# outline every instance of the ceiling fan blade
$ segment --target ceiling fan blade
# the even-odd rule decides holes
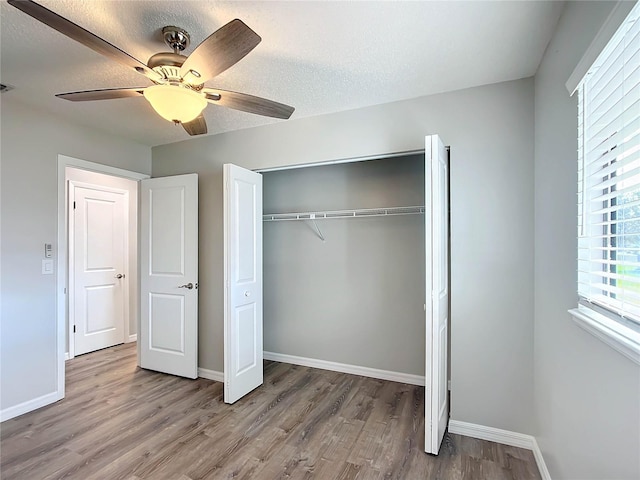
[[[204,88],[203,91],[207,99],[210,103],[221,105],[225,107],[255,114],[277,118],[286,119],[290,117],[296,108],[290,106],[259,97],[246,94],[210,88]]]
[[[181,68],[180,74],[183,78],[190,73],[197,78],[197,83],[203,83],[209,79],[214,77],[238,62],[260,43],[261,37],[239,19],[235,19],[223,26],[203,41],[188,57]]]
[[[205,134],[208,132],[206,122],[202,114],[192,121],[187,123],[181,123],[186,132],[191,136]]]
[[[85,29],[65,18],[31,0],[8,0],[9,4],[15,7],[39,21],[72,39],[86,46],[103,55],[129,67],[153,80],[158,80],[162,77],[146,65],[108,42]]]
[[[82,101],[105,100],[142,96],[145,87],[139,87],[137,88],[123,88],[107,89],[84,91],[56,94],[56,97],[72,101]]]

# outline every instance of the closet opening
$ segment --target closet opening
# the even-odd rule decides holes
[[[264,357],[268,359],[323,368],[407,383],[425,385],[425,152],[412,152],[407,154],[382,158],[263,172]]]

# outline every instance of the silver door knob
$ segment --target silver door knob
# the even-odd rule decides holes
[[[126,276],[123,274],[117,274],[116,273],[115,278],[120,279],[124,278]]]
[[[194,287],[193,283],[189,282],[188,284],[182,285],[177,288],[186,288],[190,290],[194,288]]]

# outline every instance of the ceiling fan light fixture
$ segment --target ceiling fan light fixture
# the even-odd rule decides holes
[[[168,121],[174,122],[187,123],[193,120],[199,116],[208,103],[206,99],[203,95],[188,88],[177,85],[156,85],[148,87],[144,90],[143,94],[157,113]]]

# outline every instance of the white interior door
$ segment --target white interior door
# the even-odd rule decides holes
[[[231,164],[224,164],[224,282],[225,288],[224,305],[224,402],[233,403],[263,383],[263,317],[262,258],[262,175]]]
[[[447,381],[449,298],[448,264],[449,260],[448,249],[448,152],[438,135],[426,136],[425,155],[425,199],[428,205],[425,209],[426,249],[426,355],[425,382],[426,387],[425,400],[425,452],[437,455],[448,424],[449,413]]]
[[[75,356],[125,342],[125,292],[127,287],[126,268],[128,201],[128,192],[93,186],[70,183],[70,214],[71,224],[72,277],[70,313],[74,327],[73,337]]]
[[[198,174],[174,176],[141,180],[141,323],[138,341],[141,367],[166,373],[192,378],[197,378],[198,312]]]

